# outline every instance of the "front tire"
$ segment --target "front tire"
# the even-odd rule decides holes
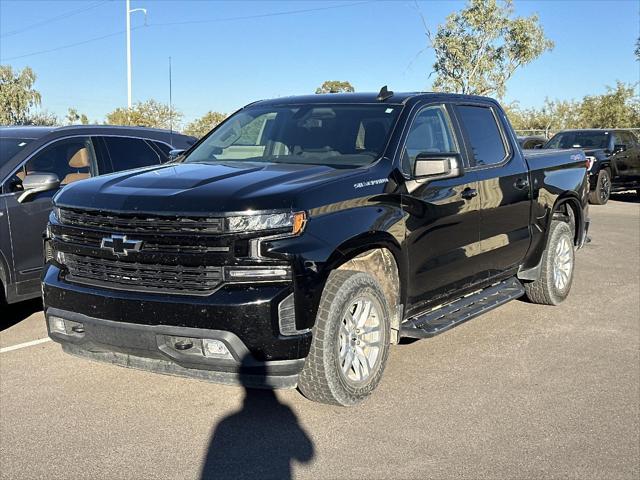
[[[548,243],[542,256],[540,278],[536,281],[525,283],[524,286],[527,298],[533,303],[549,305],[557,305],[567,298],[572,284],[575,260],[572,230],[567,223],[559,221],[552,221],[550,229]]]
[[[598,176],[595,190],[589,193],[589,201],[591,204],[602,205],[606,204],[610,198],[611,188],[611,175],[607,169],[602,169],[598,174]]]
[[[314,328],[311,348],[300,376],[298,385],[301,392],[311,400],[329,404],[349,406],[359,403],[369,396],[379,383],[387,361],[390,341],[390,311],[381,287],[371,275],[359,271],[337,270],[331,273],[323,291]]]

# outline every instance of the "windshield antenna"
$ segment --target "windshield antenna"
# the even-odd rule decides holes
[[[381,88],[381,89],[377,97],[378,102],[379,101],[384,101],[390,98],[394,95],[394,92],[388,90],[386,85]]]

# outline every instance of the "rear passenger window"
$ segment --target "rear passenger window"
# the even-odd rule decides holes
[[[141,139],[118,137],[103,137],[107,146],[112,163],[114,171],[118,171],[132,169],[146,166],[157,165],[160,163],[160,157],[158,153],[153,150],[151,146]]]
[[[488,107],[470,106],[458,106],[457,109],[461,122],[466,132],[472,151],[473,156],[475,160],[475,165],[489,165],[501,163],[506,157],[506,151],[504,143],[492,109]]]

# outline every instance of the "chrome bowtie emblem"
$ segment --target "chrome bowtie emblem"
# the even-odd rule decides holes
[[[118,256],[125,256],[132,252],[136,252],[140,250],[143,242],[139,240],[129,240],[126,235],[119,235],[113,234],[109,237],[106,237],[102,239],[100,247],[109,251]]]

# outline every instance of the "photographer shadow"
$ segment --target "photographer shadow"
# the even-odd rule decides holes
[[[240,380],[245,389],[245,396],[241,409],[223,419],[216,427],[210,442],[201,475],[201,479],[249,479],[262,478],[292,479],[292,462],[310,463],[314,456],[314,444],[299,423],[296,415],[288,406],[280,403],[274,391],[264,383],[260,384],[260,378],[265,376],[266,371],[256,371],[255,366],[251,370],[250,382],[248,372],[248,359],[244,359],[240,371]]]

